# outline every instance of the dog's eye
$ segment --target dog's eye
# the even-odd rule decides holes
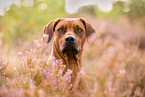
[[[76,32],[79,33],[83,32],[83,30],[81,29],[77,29]]]
[[[60,33],[64,33],[64,30],[61,28],[60,27],[57,31]]]

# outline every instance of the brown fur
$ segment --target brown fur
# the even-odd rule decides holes
[[[44,34],[48,34],[49,35],[49,39],[47,41],[48,44],[54,35],[53,49],[52,52],[52,56],[53,56],[58,60],[62,60],[63,64],[67,65],[64,72],[66,72],[68,68],[69,69],[73,71],[73,72],[71,76],[71,82],[74,88],[75,83],[78,73],[82,68],[82,59],[83,45],[85,41],[85,39],[91,35],[91,34],[95,32],[95,31],[91,25],[83,19],[81,18],[76,19],[68,18],[63,18],[59,19],[53,20],[47,24],[44,28]],[[80,51],[77,55],[74,51],[68,51],[63,53],[61,52],[65,47],[65,37],[69,35],[74,36],[75,38],[74,44],[73,46],[77,51],[81,50]],[[77,88],[80,88],[78,89],[83,90],[84,86],[83,85],[82,79],[81,79]],[[60,28],[63,28],[63,33],[59,33],[58,29]],[[80,33],[75,33],[77,32],[80,27],[82,30],[82,32]]]

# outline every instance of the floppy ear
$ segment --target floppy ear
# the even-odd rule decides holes
[[[85,19],[81,18],[80,17],[80,21],[84,24],[86,31],[86,37],[89,44],[89,45],[93,45],[95,43],[99,36],[98,33],[97,34],[95,30]],[[91,36],[91,38],[88,37]]]
[[[92,34],[95,33],[95,29],[85,20],[86,19],[80,18],[80,21],[84,24],[86,31],[86,37],[88,37]]]
[[[44,41],[47,43],[49,43],[51,40],[54,34],[55,28],[55,27],[58,23],[60,20],[61,19],[55,19],[57,20],[53,20],[46,25],[43,30],[43,35],[44,33],[43,40]]]

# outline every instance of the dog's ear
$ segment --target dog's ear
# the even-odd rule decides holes
[[[80,17],[80,21],[84,24],[86,31],[86,37],[88,37],[92,34],[95,33],[95,29],[91,26],[92,25],[88,23],[85,19],[81,18]]]
[[[53,20],[46,25],[43,30],[43,35],[44,33],[43,40],[44,41],[46,41],[44,42],[49,43],[51,40],[54,34],[55,28],[55,27],[61,19],[57,18],[59,19]]]
[[[91,24],[87,22],[84,18],[80,18],[80,21],[84,24],[86,31],[86,37],[89,44],[92,45],[95,43],[99,36],[98,33],[97,34],[95,30],[91,25]],[[91,38],[88,37],[91,36]]]

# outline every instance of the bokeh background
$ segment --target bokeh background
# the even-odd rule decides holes
[[[98,97],[112,97],[117,94],[122,94],[126,97],[128,96],[141,97],[145,96],[145,48],[145,0],[0,0],[0,58],[4,59],[9,64],[5,71],[5,75],[11,77],[15,74],[14,72],[14,68],[20,68],[19,62],[20,60],[16,54],[22,52],[23,54],[26,50],[34,49],[33,40],[40,40],[43,35],[43,27],[49,22],[54,19],[59,18],[66,18],[71,17],[76,18],[83,17],[95,28],[98,35],[97,39],[93,45],[86,41],[85,49],[83,59],[84,64],[83,68],[87,74],[86,79],[91,87],[93,96],[91,97],[96,97],[93,95],[98,95]],[[109,87],[113,87],[111,91]]]

